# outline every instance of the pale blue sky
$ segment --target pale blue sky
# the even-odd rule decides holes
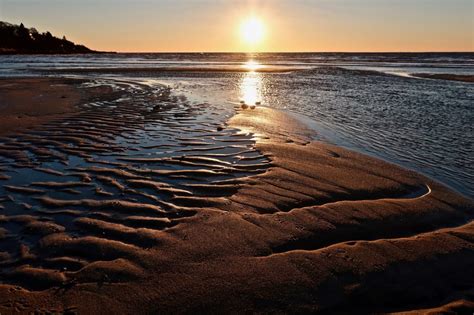
[[[273,51],[474,51],[474,0],[94,0],[71,1],[67,0],[0,0],[0,20],[15,23],[23,22],[26,26],[35,27],[40,31],[50,30],[54,34],[60,36],[65,35],[70,39],[100,50],[133,51],[239,51],[248,50]],[[263,20],[266,35],[264,41],[249,48],[243,41],[239,33],[240,23],[251,15]]]

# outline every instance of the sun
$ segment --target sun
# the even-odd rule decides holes
[[[240,27],[242,40],[247,44],[252,45],[256,45],[261,43],[264,38],[265,34],[265,27],[263,21],[257,17],[252,17],[243,21]]]

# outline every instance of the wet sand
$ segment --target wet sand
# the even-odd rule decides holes
[[[80,93],[64,80],[11,79],[2,79],[0,82],[0,110],[2,114],[0,118],[0,134],[4,134],[19,129],[31,127],[76,111],[74,105],[77,105],[80,99]]]
[[[413,74],[413,76],[422,78],[435,79],[443,80],[458,81],[472,83],[474,82],[474,76],[472,75],[466,75],[446,74],[436,74],[420,73],[416,73],[418,74]]]
[[[391,312],[464,310],[473,309],[474,245],[473,202],[425,177],[397,166],[331,145],[311,140],[313,132],[284,113],[263,107],[241,110],[226,123],[214,107],[208,104],[192,105],[167,89],[148,88],[134,83],[119,82],[112,88],[114,96],[104,101],[92,98],[80,103],[74,115],[47,122],[21,134],[3,137],[0,149],[0,170],[3,193],[0,197],[0,313],[41,311],[83,313],[136,313],[217,311],[226,312]],[[92,86],[94,90],[111,89],[98,84]]]
[[[98,90],[89,89],[85,90],[79,90],[75,88],[85,80],[53,78],[44,79],[32,78],[0,79],[0,135],[1,135],[34,127],[56,119],[64,118],[79,111],[81,102],[86,102],[88,98],[92,98],[98,95],[105,98],[110,91],[102,89]]]
[[[80,68],[56,69],[45,69],[39,68],[34,70],[40,73],[49,73],[58,74],[62,73],[87,74],[93,73],[108,74],[122,74],[133,73],[135,74],[140,73],[149,75],[155,73],[159,74],[176,72],[179,73],[227,73],[237,73],[248,72],[250,68],[253,72],[262,73],[284,73],[308,69],[305,67],[298,68],[285,66],[258,66],[253,69],[251,64],[247,67],[245,66],[238,66],[216,67],[209,66],[201,67],[184,67],[178,66],[156,67],[132,67],[126,68],[122,67],[92,68],[94,67]]]

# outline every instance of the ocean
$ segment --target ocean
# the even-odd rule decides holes
[[[467,196],[474,198],[474,83],[415,77],[415,74],[441,74],[474,75],[474,53],[393,53],[389,54],[325,53],[221,54],[135,53],[121,54],[39,56],[32,55],[0,56],[0,77],[37,76],[50,76],[83,77],[101,80],[139,82],[151,87],[166,85],[178,96],[189,100],[189,106],[205,103],[222,112],[218,119],[226,119],[232,115],[234,105],[244,101],[249,104],[256,103],[288,112],[316,131],[316,140],[322,140],[389,161],[424,174],[449,186]]]

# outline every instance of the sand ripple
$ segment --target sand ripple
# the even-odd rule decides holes
[[[226,120],[208,104],[191,104],[185,98],[172,95],[166,87],[151,86],[132,82],[91,82],[83,85],[83,89],[98,89],[106,84],[114,89],[107,97],[98,97],[80,105],[81,111],[72,117],[59,119],[27,132],[14,136],[4,137],[0,142],[0,179],[2,183],[0,190],[0,244],[2,249],[0,257],[0,282],[16,284],[34,290],[89,281],[120,281],[139,277],[143,274],[140,259],[147,248],[159,245],[164,230],[180,224],[182,219],[196,214],[196,207],[214,205],[215,201],[208,200],[209,195],[216,198],[229,196],[238,189],[240,179],[267,170],[270,161],[257,151],[251,135],[240,135],[236,129],[222,127]],[[105,267],[115,279],[97,279]],[[222,185],[223,180],[235,180],[232,184]]]

